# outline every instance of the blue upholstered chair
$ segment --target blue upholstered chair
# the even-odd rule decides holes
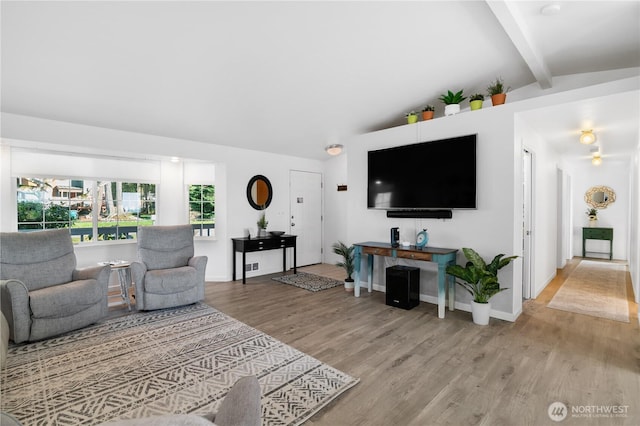
[[[174,226],[161,226],[139,227],[137,233],[139,262],[135,262],[131,264],[132,279],[135,284],[136,309],[141,310],[152,310],[180,306],[194,303],[204,299],[204,286],[207,257],[203,256],[194,257],[194,250],[193,231],[191,225],[178,225]]]
[[[110,266],[97,266],[80,270],[76,269],[76,257],[68,228],[29,232],[0,233],[0,295],[1,309],[8,322],[10,339],[17,343],[42,339],[87,326],[105,317],[108,311],[107,292],[110,270]]]

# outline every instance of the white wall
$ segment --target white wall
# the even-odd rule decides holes
[[[629,174],[630,188],[630,210],[629,233],[630,240],[629,249],[629,267],[636,303],[640,303],[640,141],[639,139],[638,147],[631,161],[631,173]],[[639,314],[640,312],[640,304],[639,306]]]
[[[533,157],[533,189],[532,236],[533,240],[531,294],[533,298],[537,297],[540,293],[555,276],[557,267],[558,215],[559,210],[558,199],[558,168],[559,157],[557,152],[523,120],[516,114],[516,140],[520,141],[523,149],[530,151]]]
[[[324,246],[323,250],[325,262],[333,264],[342,259],[333,253],[332,246],[336,241],[343,241],[346,245],[353,242],[346,241],[347,231],[347,211],[346,207],[349,196],[349,192],[353,189],[348,186],[347,191],[337,191],[338,185],[347,185],[348,180],[347,173],[347,164],[348,152],[335,157],[330,158],[324,162],[325,183],[324,186]]]
[[[514,247],[514,203],[517,183],[514,179],[515,148],[514,137],[513,109],[507,105],[494,109],[489,108],[411,125],[402,126],[356,137],[348,143],[349,198],[347,203],[348,243],[365,241],[389,241],[389,228],[399,226],[401,239],[415,243],[416,232],[427,227],[430,237],[429,246],[452,248],[472,247],[488,261],[498,253],[521,255],[521,243]],[[384,211],[367,210],[367,151],[394,146],[477,133],[477,210],[454,210],[452,219],[388,219]],[[378,257],[378,266],[374,271],[373,281],[380,289],[384,289],[384,267],[392,263],[410,264],[421,269],[421,299],[433,302],[437,296],[437,265],[429,262],[401,261],[386,258],[384,266]],[[507,319],[514,319],[514,291],[505,291],[492,298],[493,315]],[[521,281],[513,277],[521,274],[521,259],[517,260],[500,272],[501,285],[514,289],[516,285],[516,293],[520,294]],[[456,295],[457,306],[469,310],[470,297],[468,293],[459,290]],[[422,182],[415,191],[428,191],[429,185],[438,185],[438,182]],[[429,167],[429,162],[439,159],[425,159],[425,167]],[[458,256],[458,263],[464,263],[461,251]],[[402,164],[393,164],[389,167],[402,167]]]
[[[158,198],[158,221],[163,224],[178,223],[187,223],[186,206],[181,203],[167,202],[167,191],[185,191],[180,164],[167,161],[171,156],[215,163],[216,203],[216,239],[196,239],[196,255],[208,255],[207,281],[231,281],[231,237],[243,237],[245,228],[251,228],[254,235],[259,213],[248,204],[246,197],[246,185],[253,175],[262,174],[270,179],[274,190],[272,205],[267,209],[270,230],[289,230],[289,169],[323,173],[323,162],[314,160],[239,149],[230,147],[74,124],[3,113],[2,118],[2,162],[6,159],[5,151],[14,147],[85,153],[91,155],[112,155],[137,158],[161,159],[161,177]],[[76,246],[79,265],[89,265],[101,260],[118,258],[135,259],[135,244],[115,242],[98,246]],[[275,251],[247,254],[247,262],[260,262],[260,270],[246,274],[250,277],[279,271],[282,267],[281,252]],[[15,215],[15,210],[8,215],[4,213],[5,204],[15,205],[15,196],[11,190],[6,191],[4,187],[13,188],[4,166],[0,175],[1,182],[3,213],[0,228],[3,232],[16,230],[15,220],[5,216]],[[5,203],[13,195],[14,202]],[[238,265],[238,275],[242,271]]]
[[[585,191],[594,186],[608,186],[616,192],[616,201],[605,209],[599,209],[597,226],[613,228],[614,232],[613,247],[613,259],[629,260],[629,221],[631,189],[629,176],[630,170],[630,164],[626,161],[609,161],[605,158],[600,166],[591,165],[590,158],[579,161],[570,162],[568,166],[572,170],[573,200],[573,227],[572,231],[574,256],[582,256],[582,227],[589,227],[589,220],[586,211],[589,207],[584,200]],[[587,251],[609,253],[609,241],[587,240]],[[608,257],[604,254],[596,257]]]

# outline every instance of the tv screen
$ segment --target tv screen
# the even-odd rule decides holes
[[[368,208],[391,210],[404,209],[408,210],[421,209],[476,209],[476,135],[469,135],[378,150],[368,151]]]

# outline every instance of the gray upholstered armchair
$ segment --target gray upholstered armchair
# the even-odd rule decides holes
[[[132,263],[131,270],[135,288],[136,308],[140,310],[153,310],[190,304],[204,299],[204,285],[207,256],[194,257],[193,231],[191,225],[178,225],[176,226],[161,226],[139,227],[137,233],[139,262]]]
[[[105,317],[108,311],[107,292],[110,270],[110,266],[98,266],[80,270],[76,269],[76,258],[70,234],[68,229],[28,232],[0,233],[0,297],[1,309],[9,325],[10,337],[14,342],[35,341],[87,326]]]

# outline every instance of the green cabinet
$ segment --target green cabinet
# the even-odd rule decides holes
[[[582,255],[584,257],[586,257],[586,240],[590,239],[593,240],[607,240],[610,242],[609,253],[609,259],[612,260],[613,231],[613,228],[584,227],[583,226],[582,239],[583,246]]]

